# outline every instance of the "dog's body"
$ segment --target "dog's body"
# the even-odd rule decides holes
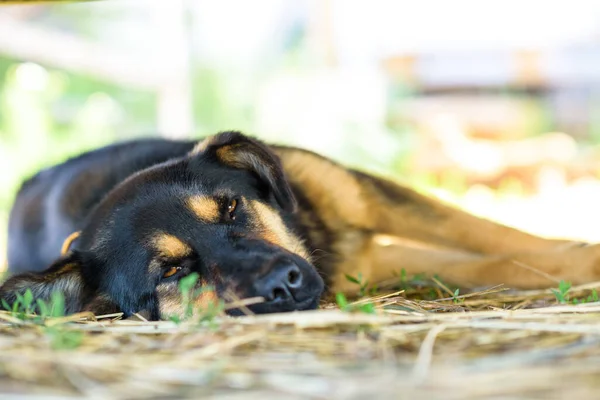
[[[145,140],[113,145],[81,156],[38,174],[23,185],[11,214],[9,232],[9,269],[16,274],[0,288],[0,296],[10,301],[18,293],[30,288],[38,298],[47,298],[51,290],[64,291],[69,311],[123,311],[128,314],[146,309],[153,320],[177,312],[176,282],[190,272],[200,273],[201,285],[215,286],[217,297],[233,291],[234,297],[264,296],[268,301],[252,311],[267,312],[315,308],[324,285],[331,292],[351,292],[357,288],[344,276],[360,274],[372,284],[393,279],[404,269],[407,274],[426,273],[466,286],[503,285],[518,288],[549,287],[562,278],[578,284],[600,278],[600,247],[540,238],[468,214],[394,183],[350,169],[308,151],[282,146],[269,146],[230,131],[197,143],[160,140]],[[69,253],[61,257],[61,247],[67,235],[81,230]]]

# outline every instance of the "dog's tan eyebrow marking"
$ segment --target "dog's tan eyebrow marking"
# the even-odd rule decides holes
[[[153,237],[152,242],[153,246],[160,256],[167,258],[181,258],[189,255],[192,251],[191,247],[184,242],[178,238],[172,235],[164,233],[159,233]]]
[[[186,203],[188,207],[197,217],[203,221],[208,222],[218,222],[220,219],[220,207],[216,200],[216,199],[206,196],[192,196],[187,199]]]

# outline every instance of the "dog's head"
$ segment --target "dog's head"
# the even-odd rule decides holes
[[[0,289],[0,296],[9,300],[29,287],[36,297],[47,298],[53,290],[64,292],[69,312],[85,309],[110,309],[109,303],[128,314],[146,310],[152,319],[183,313],[177,283],[188,274],[197,273],[199,277],[196,289],[211,285],[214,291],[206,292],[194,301],[201,303],[231,294],[236,298],[263,297],[265,301],[248,307],[254,312],[261,313],[310,309],[316,307],[323,289],[323,281],[309,261],[306,247],[286,222],[297,205],[278,158],[262,143],[235,132],[226,132],[202,141],[187,156],[158,165],[134,174],[111,191],[90,215],[74,249],[41,274],[23,274],[12,277]]]

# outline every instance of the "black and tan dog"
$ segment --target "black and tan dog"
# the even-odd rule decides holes
[[[389,181],[346,168],[313,153],[291,147],[269,146],[236,132],[225,132],[197,143],[162,140],[143,140],[113,145],[81,156],[39,173],[23,185],[11,214],[9,230],[9,268],[14,274],[0,289],[0,296],[9,302],[29,287],[37,298],[48,298],[55,289],[64,292],[68,312],[87,310],[98,312],[123,311],[126,315],[145,310],[152,319],[181,312],[177,281],[195,271],[200,277],[197,286],[210,285],[216,290],[196,299],[199,304],[228,292],[240,298],[260,296],[266,300],[249,308],[258,313],[311,309],[317,307],[324,288],[331,292],[356,290],[344,276],[361,274],[371,283],[392,279],[402,269],[414,273],[439,274],[442,278],[468,286],[502,284],[518,288],[535,288],[555,285],[555,278],[580,283],[600,278],[600,246],[539,238],[468,214]],[[74,232],[81,232],[69,251],[61,255],[63,240]]]

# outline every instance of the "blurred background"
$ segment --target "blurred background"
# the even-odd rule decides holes
[[[43,168],[93,147],[151,134],[174,138],[201,137],[221,130],[238,129],[269,141],[292,144],[315,150],[352,166],[392,178],[476,213],[538,234],[600,241],[600,230],[592,223],[598,216],[600,154],[600,3],[583,0],[558,1],[528,0],[479,1],[315,0],[292,1],[192,0],[123,0],[0,6],[0,266],[5,264],[6,225],[10,208],[22,180]]]

